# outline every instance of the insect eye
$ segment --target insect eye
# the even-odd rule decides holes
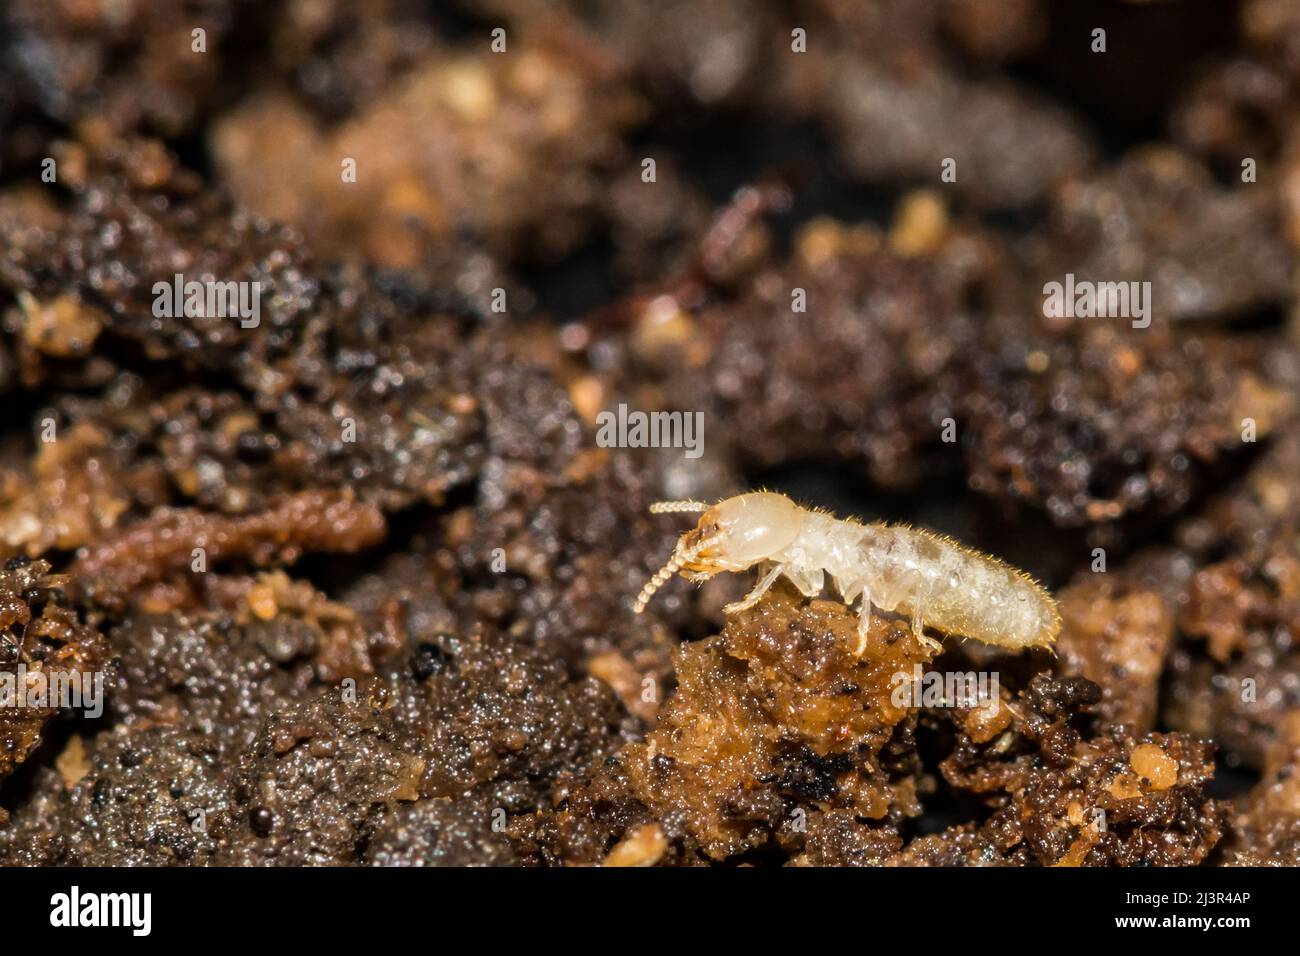
[[[701,542],[719,533],[719,526],[716,521],[704,521],[702,520],[691,533],[691,542]]]

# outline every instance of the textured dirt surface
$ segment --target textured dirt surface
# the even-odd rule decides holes
[[[1285,2],[1102,4],[1112,49],[1093,57],[1077,9],[1040,0],[681,2],[486,0],[301,3],[11,2],[0,10],[0,682],[102,678],[103,713],[62,702],[0,702],[0,865],[695,866],[1163,866],[1300,864],[1300,349],[1293,276],[1300,233],[1300,20]],[[1055,648],[1016,655],[950,638],[935,652],[898,616],[878,615],[860,654],[853,610],[778,586],[748,612],[725,614],[752,576],[724,574],[697,588],[674,578],[640,616],[630,604],[686,528],[652,501],[720,498],[763,485],[835,513],[928,526],[1036,574],[1059,599],[1064,627]],[[1078,279],[1151,283],[1151,318],[1049,316],[1043,283]],[[702,453],[600,440],[602,415],[618,408],[701,415]],[[157,284],[183,278],[258,285],[257,320],[159,307]],[[943,679],[996,678],[982,700]],[[941,678],[937,692],[900,693],[927,674]]]
[[[44,726],[64,709],[48,697],[55,681],[72,681],[85,695],[93,692],[93,674],[102,673],[109,664],[109,650],[101,634],[79,620],[76,613],[55,599],[65,579],[51,574],[49,563],[18,558],[9,560],[0,573],[0,652],[5,680],[0,685],[5,704],[0,710],[0,777],[7,776],[28,757],[39,742]]]

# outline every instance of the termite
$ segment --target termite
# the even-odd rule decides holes
[[[861,522],[802,507],[778,492],[752,492],[728,498],[712,506],[699,501],[664,501],[651,505],[651,513],[702,513],[695,527],[681,536],[668,562],[647,582],[634,603],[634,612],[641,613],[655,592],[676,573],[698,582],[722,572],[740,573],[758,564],[758,582],[742,600],[723,608],[730,615],[754,606],[782,574],[807,598],[819,595],[829,574],[847,606],[859,601],[856,655],[865,652],[874,609],[910,617],[913,634],[934,652],[941,645],[924,634],[926,626],[945,635],[965,637],[1012,649],[1052,646],[1062,624],[1054,598],[1027,574],[991,556],[974,551],[947,537],[906,526]]]

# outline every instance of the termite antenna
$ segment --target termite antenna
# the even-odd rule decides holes
[[[715,536],[688,550],[675,552],[665,565],[647,582],[639,594],[633,606],[634,613],[641,614],[652,597],[676,572],[706,549],[717,543],[719,539]]]
[[[682,554],[674,554],[666,564],[651,578],[647,581],[638,596],[633,606],[633,610],[636,615],[642,613],[650,600],[657,590],[681,568],[687,558]]]
[[[707,503],[691,500],[677,500],[675,501],[659,501],[650,505],[649,510],[651,514],[676,513],[697,513],[707,511],[709,506]]]

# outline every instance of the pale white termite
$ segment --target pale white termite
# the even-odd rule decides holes
[[[861,655],[866,648],[873,609],[909,616],[914,635],[935,650],[938,645],[923,634],[924,627],[1012,649],[1052,646],[1062,625],[1055,599],[1027,574],[991,556],[974,551],[949,538],[910,527],[839,519],[828,513],[802,508],[783,494],[754,492],[728,498],[714,505],[691,501],[662,501],[651,506],[652,513],[702,513],[695,528],[681,536],[669,561],[645,584],[633,607],[641,613],[654,593],[676,573],[698,582],[724,571],[738,573],[760,565],[758,582],[744,599],[723,608],[728,615],[753,606],[782,574],[807,598],[819,595],[829,574],[847,606],[860,599],[856,653]]]

